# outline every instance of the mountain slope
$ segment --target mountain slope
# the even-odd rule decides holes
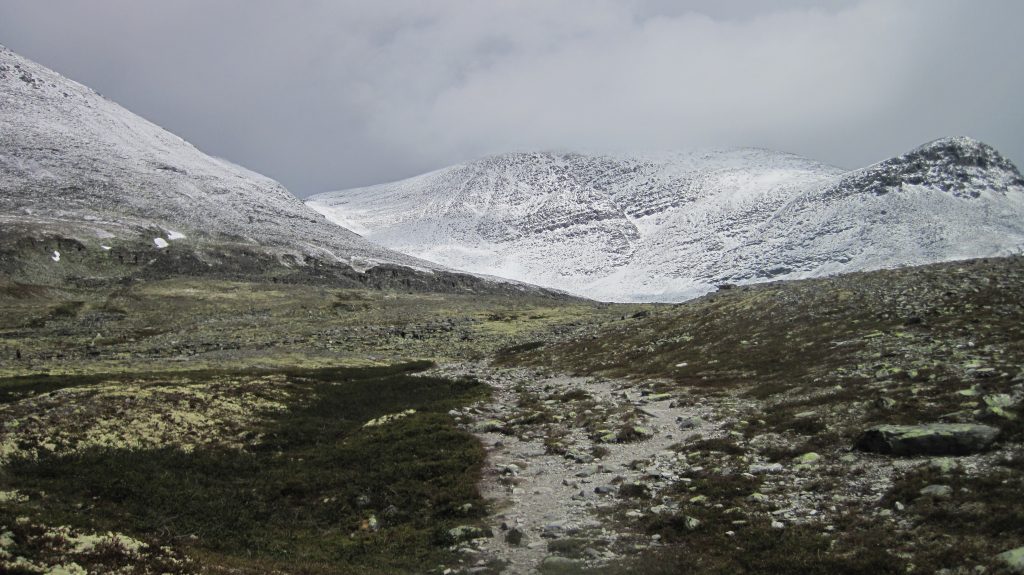
[[[460,269],[509,277],[600,299],[620,301],[681,300],[708,291],[716,284],[813,277],[829,274],[1018,252],[1024,244],[1024,183],[1015,167],[990,147],[965,137],[935,141],[906,155],[852,173],[790,154],[752,149],[654,155],[613,156],[545,153],[523,153],[494,156],[394,183],[317,195],[306,203],[329,218],[391,248]]]
[[[202,152],[180,138],[139,117],[89,89],[0,46],[0,270],[16,280],[34,281],[183,273],[246,277],[257,275],[330,278],[356,284],[397,284],[403,287],[452,288],[494,282],[447,272],[440,266],[383,248],[331,223],[305,205],[275,181]]]

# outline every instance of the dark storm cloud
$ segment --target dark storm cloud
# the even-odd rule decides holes
[[[1024,89],[1024,65],[1018,31],[1024,11],[1024,2],[964,0],[791,0],[699,1],[643,0],[404,1],[133,0],[0,0],[0,43],[88,85],[211,152],[276,178],[301,195],[394,179],[486,154],[516,149],[655,149],[716,146],[761,146],[791,151],[847,167],[859,167],[940,136],[963,134],[989,141],[1019,163],[1024,160],[1024,120],[1019,101]]]

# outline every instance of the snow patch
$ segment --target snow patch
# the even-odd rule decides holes
[[[166,248],[170,245],[164,238],[156,237],[153,241],[157,249],[162,249]]]
[[[172,241],[174,240],[185,239],[186,235],[180,232],[171,230],[166,230],[167,239]]]
[[[364,273],[370,269],[376,267],[377,263],[368,259],[356,257],[351,257],[348,262],[351,267],[358,273]]]
[[[61,256],[60,252],[55,250],[56,251],[53,251],[51,255],[51,259],[55,262],[59,262],[61,258]]]

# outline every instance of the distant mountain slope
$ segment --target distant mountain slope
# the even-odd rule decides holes
[[[519,153],[494,156],[394,183],[317,195],[306,203],[332,220],[390,248],[456,268],[518,279],[599,299],[619,301],[681,300],[707,291],[717,284],[813,277],[836,273],[1014,253],[1024,248],[1024,181],[1015,167],[987,145],[964,137],[935,141],[908,154],[852,173],[790,154],[751,149],[655,155],[587,155],[571,153]]]
[[[0,271],[14,279],[30,281],[148,274],[193,273],[247,277],[259,274],[297,278],[324,277],[361,284],[393,283],[405,287],[453,289],[491,281],[445,272],[443,267],[383,248],[323,219],[275,181],[200,151],[180,138],[143,119],[89,89],[0,46]]]

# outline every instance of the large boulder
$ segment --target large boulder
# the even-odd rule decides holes
[[[1024,574],[1024,547],[1018,547],[1018,548],[1007,551],[996,556],[996,557],[1011,573]]]
[[[999,430],[989,426],[977,424],[945,424],[936,423],[920,425],[883,425],[866,430],[857,441],[855,447],[864,451],[903,456],[930,455],[965,455],[980,452],[989,446],[999,434]]]

